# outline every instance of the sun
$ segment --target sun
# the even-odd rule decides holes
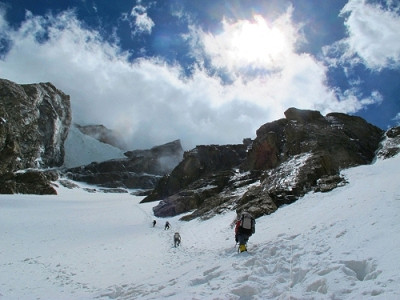
[[[286,44],[284,33],[276,27],[270,27],[262,16],[256,15],[254,18],[254,22],[245,21],[241,21],[235,24],[232,33],[232,37],[230,43],[230,50],[231,58],[241,61],[251,63],[269,64],[278,58],[278,56],[284,52]]]
[[[261,15],[254,15],[252,20],[239,20],[232,22],[225,20],[222,21],[223,29],[219,34],[215,35],[208,34],[203,37],[203,41],[206,51],[212,59],[213,63],[217,66],[225,67],[231,70],[241,70],[248,67],[253,68],[274,69],[278,68],[284,61],[286,56],[292,49],[290,26],[287,26],[287,20],[282,18],[270,23],[265,20]]]

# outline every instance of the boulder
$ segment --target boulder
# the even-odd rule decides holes
[[[31,194],[46,195],[51,194],[55,195],[57,193],[52,183],[58,179],[58,173],[55,171],[28,170],[24,172],[11,173],[11,172],[3,174],[0,178],[0,194]]]

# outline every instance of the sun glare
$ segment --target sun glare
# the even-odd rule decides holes
[[[270,27],[264,19],[261,16],[257,15],[253,17],[255,22],[243,21],[233,24],[231,29],[232,37],[230,43],[230,50],[231,58],[251,63],[269,64],[278,58],[278,56],[284,52],[286,44],[284,33],[279,29],[275,27]]]
[[[220,67],[227,68],[228,70],[235,71],[251,68],[271,70],[281,68],[293,50],[293,43],[296,38],[293,29],[291,25],[289,16],[285,14],[271,23],[267,22],[261,15],[255,15],[252,20],[239,20],[235,22],[230,22],[223,19],[223,31],[216,35],[210,33],[202,35],[202,40],[206,51],[210,56],[214,65]]]

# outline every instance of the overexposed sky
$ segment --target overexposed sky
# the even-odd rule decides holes
[[[341,64],[362,64],[374,73],[386,68],[398,69],[400,58],[399,17],[397,11],[370,4],[365,1],[351,0],[342,9],[341,16],[347,29],[347,36],[321,49],[321,56],[299,51],[300,47],[308,42],[301,23],[297,23],[292,19],[296,7],[292,5],[271,20],[258,14],[246,19],[220,18],[222,31],[212,32],[202,28],[193,22],[184,38],[190,46],[188,55],[196,59],[188,76],[179,61],[168,62],[161,56],[148,56],[132,59],[131,51],[121,48],[120,37],[106,38],[101,31],[86,26],[84,21],[79,19],[75,10],[69,10],[38,15],[27,11],[24,22],[18,26],[12,26],[7,20],[8,5],[0,6],[0,37],[6,41],[9,48],[0,59],[0,77],[21,83],[51,82],[64,92],[70,95],[74,122],[81,124],[102,124],[109,128],[123,133],[130,148],[147,148],[180,138],[186,150],[200,144],[214,144],[241,143],[243,138],[255,138],[255,132],[262,124],[284,117],[283,112],[290,107],[319,110],[324,114],[334,111],[353,113],[365,111],[371,107],[385,103],[385,97],[375,88],[361,92],[355,79],[345,90],[329,83],[328,72],[331,66]],[[143,1],[138,1],[129,12],[121,15],[121,20],[129,23],[132,36],[149,36],[157,25],[157,19],[152,17]],[[393,112],[391,117],[392,121],[398,112]]]

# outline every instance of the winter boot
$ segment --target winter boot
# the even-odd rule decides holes
[[[240,245],[239,246],[239,252],[242,252],[247,251],[246,245],[242,244]]]

